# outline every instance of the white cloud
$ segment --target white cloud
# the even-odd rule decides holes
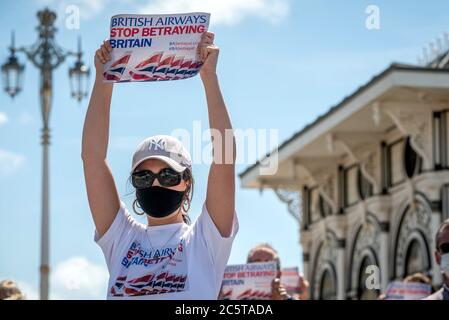
[[[108,271],[106,267],[102,265],[96,265],[84,257],[76,256],[68,259],[56,265],[52,271],[50,277],[50,299],[55,300],[70,300],[75,299],[79,300],[94,299],[105,299],[107,290],[108,280]],[[39,290],[35,286],[28,282],[17,279],[13,279],[17,284],[19,288],[27,300],[35,300],[39,299]],[[0,280],[8,278],[1,277]]]
[[[84,257],[72,257],[60,263],[56,266],[52,274],[51,281],[52,288],[51,297],[53,299],[104,299],[107,291],[108,275],[108,271],[106,267],[94,264]]]
[[[121,5],[127,8],[124,13],[131,13],[127,11],[135,11],[146,14],[171,13],[180,13],[197,11],[210,12],[212,16],[211,24],[235,25],[244,19],[251,16],[256,17],[275,23],[279,21],[289,13],[291,0],[190,0],[148,0],[144,1],[132,0],[122,0]],[[60,17],[64,17],[67,6],[72,5],[78,7],[81,19],[90,19],[95,17],[104,12],[113,2],[110,0],[40,0],[41,4],[47,6],[57,6]]]
[[[25,157],[23,155],[2,149],[0,149],[0,175],[5,175],[13,173],[23,165],[25,161]]]
[[[216,24],[235,25],[245,18],[251,16],[257,17],[274,23],[279,21],[287,15],[289,11],[289,0],[228,0],[224,1],[214,0],[153,0],[140,7],[139,12],[147,14],[170,13],[178,13],[199,11],[212,13],[211,23]]]
[[[22,281],[17,281],[17,284],[23,295],[26,300],[38,300],[39,298],[39,294],[36,288],[32,285],[26,282]]]
[[[44,5],[49,6],[54,4],[57,5],[58,11],[60,12],[59,16],[65,17],[66,10],[67,6],[74,6],[78,7],[80,14],[80,19],[89,19],[94,17],[103,12],[105,8],[111,0],[66,0],[62,1],[58,0],[39,0]]]
[[[94,0],[96,1],[88,0],[69,0],[71,1],[66,1],[66,5],[75,5],[79,7],[80,9],[81,18],[84,19],[88,19],[93,17],[102,12],[106,6],[108,4],[109,0]]]
[[[0,126],[4,124],[8,121],[8,117],[7,116],[4,112],[0,112]]]

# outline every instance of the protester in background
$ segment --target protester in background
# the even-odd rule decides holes
[[[0,282],[0,300],[24,300],[24,297],[22,293],[18,287],[17,283],[11,280],[5,280]]]
[[[405,283],[420,283],[427,284],[431,286],[432,286],[431,279],[422,273],[418,272],[408,276],[402,281]]]
[[[426,298],[426,300],[449,300],[449,219],[446,219],[440,226],[436,234],[435,239],[435,258],[436,262],[440,267],[441,271],[443,275],[443,286],[442,288]]]
[[[281,266],[280,259],[278,253],[272,246],[267,243],[263,243],[258,245],[251,249],[248,255],[247,259],[247,263],[266,262],[275,261],[277,269],[277,273],[276,277],[272,282],[272,300],[287,300],[291,299],[296,300],[296,298],[290,296],[287,292],[285,288],[280,282],[281,270]]]
[[[414,274],[413,274],[406,277],[403,281],[405,283],[421,283],[429,285],[431,289],[431,293],[434,293],[435,291],[432,285],[432,282],[430,278],[424,274],[419,272]]]
[[[417,283],[422,284],[429,285],[427,286],[431,289],[428,291],[424,291],[430,293],[434,292],[430,278],[424,274],[420,272],[418,272],[404,278],[401,282],[397,281],[398,283],[407,284]],[[391,297],[389,297],[388,291],[389,287],[395,282],[392,282],[387,288],[387,292],[380,294],[377,298],[377,300],[393,300]],[[421,297],[412,298],[405,293],[403,293],[407,298],[406,300],[410,300],[422,299],[422,295],[424,295],[427,293],[420,293]],[[394,297],[394,300],[401,300],[405,300],[397,297]],[[396,295],[397,293],[393,294]]]

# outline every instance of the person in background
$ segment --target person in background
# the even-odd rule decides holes
[[[431,278],[420,272],[417,272],[404,278],[403,282],[406,283],[420,283],[425,284],[430,286],[430,293],[434,293],[435,291],[432,285],[432,283]]]
[[[23,300],[25,299],[21,291],[18,287],[17,283],[11,280],[4,280],[0,282],[0,300]]]
[[[427,300],[449,300],[449,219],[447,219],[439,227],[435,237],[435,258],[436,262],[440,267],[441,271],[443,275],[443,287],[431,295],[424,299]]]
[[[421,272],[417,272],[404,278],[402,281],[404,283],[420,283],[429,285],[431,288],[432,292],[434,291],[431,283],[431,279],[427,276]],[[383,293],[378,296],[377,300],[386,300],[387,296],[386,293]]]
[[[262,243],[252,248],[248,254],[247,263],[266,262],[275,261],[277,269],[277,273],[276,277],[272,282],[272,300],[297,300],[297,298],[290,296],[287,292],[285,288],[280,282],[281,270],[281,266],[280,259],[278,253],[272,246],[267,243]]]
[[[431,281],[431,280],[429,277],[422,273],[418,272],[408,276],[402,281],[405,283],[420,283],[427,284],[431,286],[432,286]]]

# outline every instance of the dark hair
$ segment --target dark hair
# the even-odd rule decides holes
[[[252,261],[252,257],[254,253],[255,252],[260,249],[267,249],[273,252],[274,260],[276,264],[277,270],[279,271],[281,270],[281,266],[280,259],[278,252],[268,243],[261,243],[257,245],[250,250],[247,257],[247,263],[251,263]]]
[[[182,204],[183,209],[186,214],[183,214],[183,222],[189,225],[191,224],[191,220],[187,213],[190,208],[194,190],[194,180],[193,175],[191,169],[187,168],[185,171],[185,178],[188,183],[189,181],[189,183],[186,190],[185,189],[184,198]]]
[[[449,230],[449,219],[446,219],[439,227],[437,232],[435,236],[435,248],[438,252],[439,250],[439,243],[440,239],[442,236],[443,232],[445,232],[448,228]]]

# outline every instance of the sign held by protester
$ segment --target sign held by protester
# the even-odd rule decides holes
[[[185,79],[195,76],[200,70],[202,63],[197,52],[197,46],[201,39],[201,35],[208,30],[210,17],[209,13],[196,12],[196,13],[153,15],[131,15],[125,14],[112,16],[110,24],[110,44],[112,48],[111,59],[104,66],[104,82],[158,81]]]
[[[271,284],[276,275],[276,262],[263,262],[261,263],[253,263],[227,266],[224,273],[220,298],[224,300],[267,300],[271,299]]]
[[[289,268],[283,268],[281,271],[281,283],[285,288],[288,294],[291,295],[298,294],[300,290],[300,284],[301,278],[298,267],[293,267]]]
[[[394,281],[387,286],[386,295],[386,300],[420,300],[430,295],[431,293],[431,285],[423,283],[418,283]]]

